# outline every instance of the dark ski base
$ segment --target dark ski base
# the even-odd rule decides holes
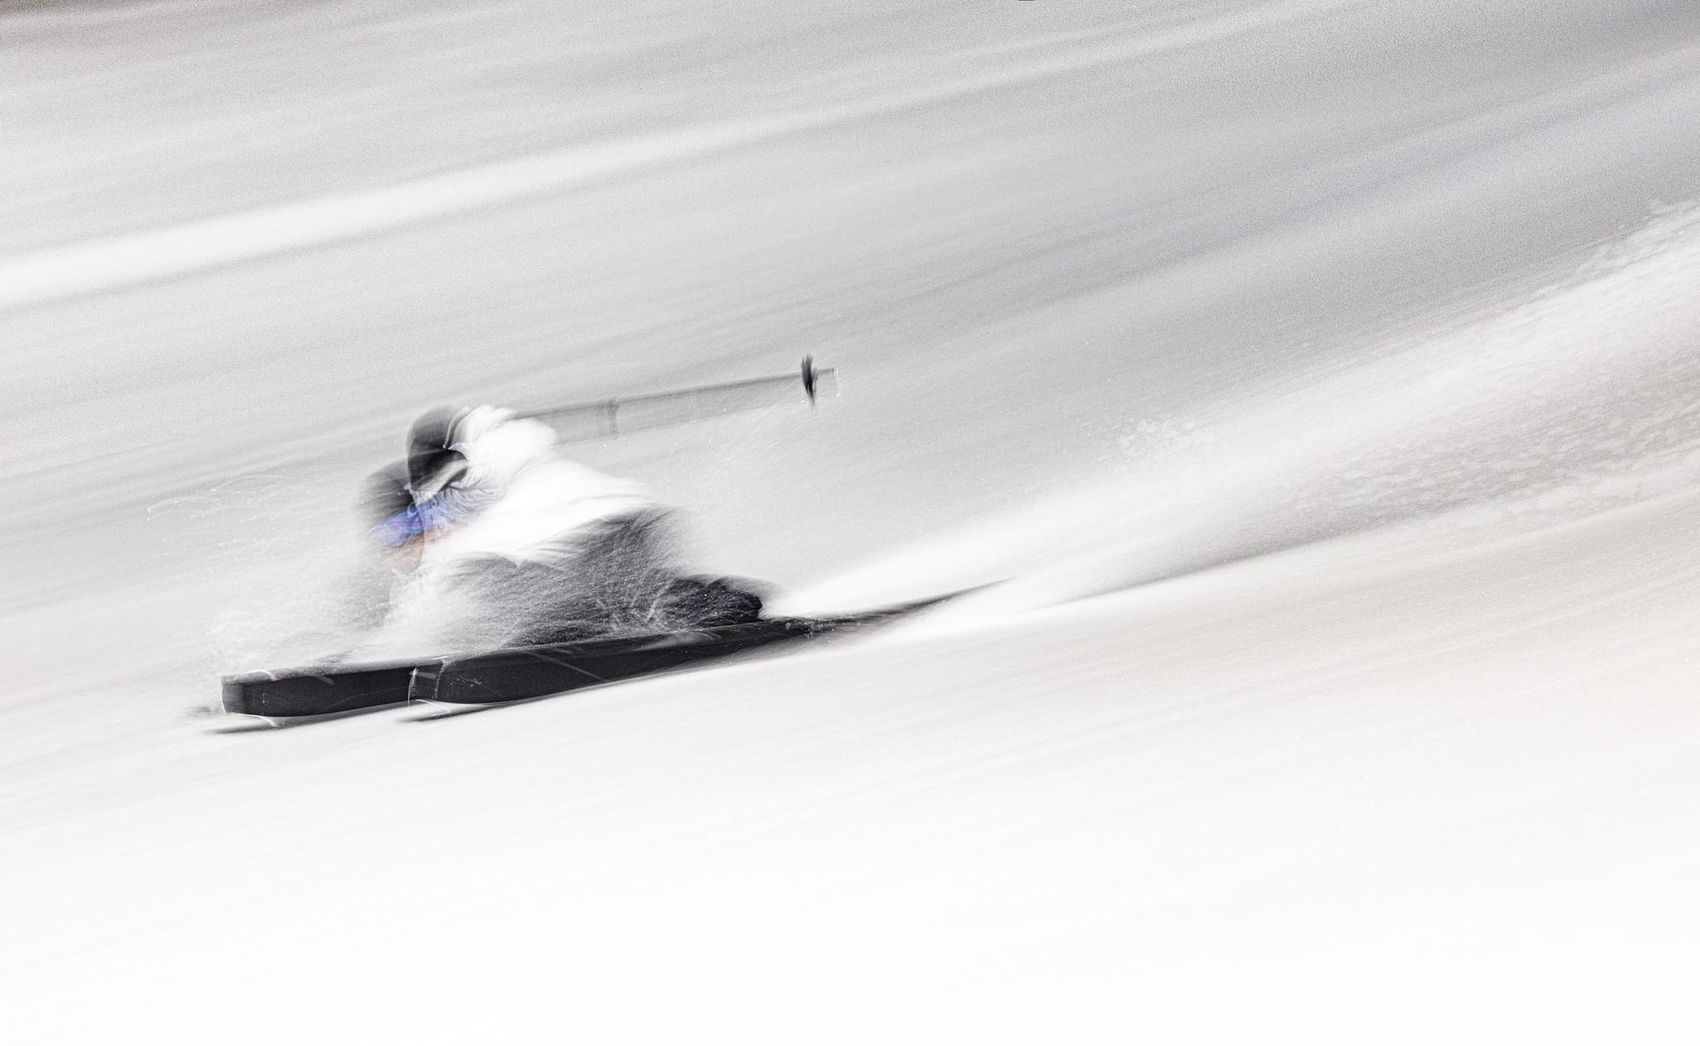
[[[257,717],[280,726],[402,705],[411,701],[454,707],[471,707],[522,701],[659,673],[748,651],[871,626],[938,604],[947,596],[866,613],[826,619],[778,618],[743,624],[657,634],[498,650],[486,654],[403,663],[318,666],[279,672],[258,672],[223,679],[223,703],[226,713]]]
[[[746,624],[623,639],[598,640],[566,645],[513,648],[421,666],[413,672],[411,699],[443,705],[483,705],[531,699],[656,673],[761,647],[812,636],[818,632],[816,621],[780,619]]]
[[[294,720],[343,715],[407,703],[416,662],[394,664],[321,666],[276,672],[258,672],[228,677],[223,680],[223,704],[225,712],[278,720]]]

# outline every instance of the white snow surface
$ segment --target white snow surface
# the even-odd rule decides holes
[[[7,1042],[1693,1042],[1700,925],[1700,549],[1700,6],[1689,0],[954,0],[933,4],[527,0],[352,0],[301,4],[0,0],[0,351],[6,364],[0,552],[0,1038]],[[281,731],[250,731],[210,714],[222,672],[295,664],[347,644],[343,591],[357,556],[351,493],[425,406],[493,401],[524,409],[786,371],[806,351],[841,371],[841,397],[578,447],[585,463],[634,479],[689,511],[697,563],[778,584],[781,610],[827,613],[1000,581],[889,633],[468,716],[393,711]]]

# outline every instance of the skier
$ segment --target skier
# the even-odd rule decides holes
[[[373,540],[397,575],[386,618],[372,642],[356,653],[363,658],[406,657],[737,623],[758,619],[762,600],[744,584],[726,579],[686,577],[675,568],[669,509],[643,487],[560,457],[550,427],[501,408],[483,406],[470,409],[437,408],[416,419],[407,436],[407,457],[370,477],[364,496]]]

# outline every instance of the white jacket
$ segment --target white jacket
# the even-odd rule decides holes
[[[541,421],[514,418],[511,411],[482,405],[470,411],[458,421],[453,448],[467,458],[468,471],[439,496],[448,499],[465,520],[428,544],[421,562],[421,572],[449,569],[471,558],[494,555],[513,560],[547,559],[573,534],[596,524],[663,507],[645,487],[557,456],[554,431]]]
[[[483,649],[506,642],[524,608],[506,608],[494,615],[489,606],[468,601],[466,581],[494,556],[515,563],[568,563],[577,536],[601,524],[664,508],[645,487],[558,457],[553,430],[539,421],[515,418],[511,411],[482,405],[468,412],[457,422],[454,449],[467,458],[468,471],[437,496],[460,521],[425,544],[416,572],[394,593],[389,614],[378,632],[354,654],[354,660],[399,659]]]

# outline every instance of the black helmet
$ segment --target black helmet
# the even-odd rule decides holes
[[[452,449],[457,439],[457,427],[466,410],[444,406],[431,409],[417,418],[410,427],[407,437],[407,459],[408,485],[416,495],[430,497],[466,470],[467,464],[463,455]]]

